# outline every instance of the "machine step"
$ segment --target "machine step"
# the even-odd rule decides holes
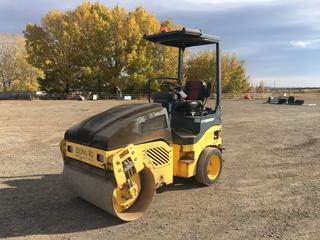
[[[184,163],[193,163],[194,161],[194,159],[180,159],[179,162]]]

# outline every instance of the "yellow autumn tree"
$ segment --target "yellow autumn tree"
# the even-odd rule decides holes
[[[2,33],[0,36],[0,91],[34,91],[38,90],[39,85],[37,79],[42,76],[42,72],[38,69],[34,67],[27,62],[27,57],[25,49],[25,39],[20,35],[14,34],[10,34]]]
[[[243,92],[248,91],[251,87],[248,76],[245,70],[244,61],[239,59],[235,53],[224,53],[221,58],[222,87],[222,92],[232,93]],[[216,72],[215,64],[216,65],[215,51],[208,50],[195,53],[190,56],[187,62],[186,71],[186,80],[194,80],[198,79],[213,83],[215,82]]]
[[[265,92],[265,88],[264,81],[260,81],[258,86],[256,88],[256,92],[259,93],[264,93]]]
[[[129,76],[126,83],[130,92],[146,93],[147,89],[147,79],[157,77],[176,77],[177,65],[177,59],[178,53],[177,49],[152,43],[143,39],[144,34],[153,34],[159,32],[161,26],[166,26],[171,30],[177,29],[179,26],[173,24],[171,20],[165,20],[160,23],[155,17],[151,15],[142,7],[138,7],[133,11],[129,13],[127,28],[129,35],[130,46],[132,47],[131,52],[127,58],[128,64],[127,72]]]
[[[73,10],[62,12],[55,10],[48,13],[42,20],[40,25],[28,24],[24,33],[27,42],[26,46],[30,63],[44,71],[45,76],[41,83],[43,90],[58,92],[80,91],[85,92],[108,92],[116,86],[131,92],[145,92],[148,78],[161,75],[175,75],[176,52],[147,42],[143,38],[144,34],[159,32],[161,23],[142,7],[138,7],[132,11],[128,12],[123,8],[116,6],[111,9],[103,4],[84,2]]]

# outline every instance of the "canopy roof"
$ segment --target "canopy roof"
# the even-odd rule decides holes
[[[205,45],[218,43],[220,42],[220,38],[216,36],[205,34],[199,29],[192,29],[184,28],[181,30],[171,31],[167,32],[163,32],[156,34],[150,35],[146,35],[145,34],[144,39],[157,43],[173,47],[184,48],[188,47]]]

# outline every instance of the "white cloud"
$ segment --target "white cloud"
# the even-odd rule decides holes
[[[290,45],[296,48],[300,48],[304,49],[307,48],[311,49],[320,48],[320,39],[309,39],[307,40],[291,41],[290,40]]]
[[[310,41],[290,41],[290,44],[295,47],[300,48],[304,48],[308,47],[311,43]]]

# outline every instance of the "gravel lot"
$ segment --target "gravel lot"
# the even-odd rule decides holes
[[[61,174],[63,165],[59,149],[59,143],[66,129],[82,119],[118,104],[125,103],[120,101],[0,101],[0,238],[47,239],[193,239],[320,239],[320,94],[306,97],[307,103],[317,103],[317,106],[289,106],[265,104],[261,101],[225,100],[223,106],[225,161],[223,172],[219,183],[209,187],[200,187],[191,179],[176,179],[174,184],[160,189],[149,209],[141,219],[128,223],[123,223],[88,203],[74,196],[63,184]]]

